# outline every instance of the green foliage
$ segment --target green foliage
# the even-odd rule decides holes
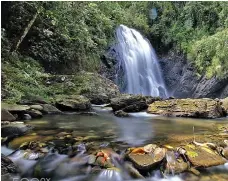
[[[228,72],[228,29],[224,29],[223,31],[220,31],[215,34],[211,36],[205,36],[201,39],[197,41],[194,42],[191,49],[189,54],[189,58],[193,60],[200,73],[202,73],[206,72],[206,74],[209,78],[213,76],[213,75],[217,75],[221,77],[227,76]]]
[[[150,2],[149,8],[156,7],[158,10],[158,17],[155,21],[151,22],[151,37],[152,43],[160,53],[164,53],[170,50],[187,54],[196,66],[200,74],[206,73],[208,77],[215,75],[219,77],[224,77],[227,73],[227,45],[228,37],[227,39],[228,17],[228,9],[227,2]]]
[[[107,83],[99,74],[93,73],[87,73],[83,71],[78,73],[74,75],[56,75],[45,73],[43,67],[35,60],[29,57],[22,56],[14,53],[5,55],[4,60],[2,63],[2,101],[9,103],[15,103],[20,101],[23,96],[27,98],[32,97],[43,97],[46,101],[51,102],[57,97],[67,95],[77,95],[87,93],[93,91],[100,86],[105,87]]]
[[[38,62],[30,58],[26,57],[22,57],[15,54],[13,55],[8,55],[8,56],[4,58],[8,60],[3,63],[2,64],[2,73],[5,77],[6,81],[4,84],[3,92],[5,93],[5,97],[7,98],[7,102],[12,103],[14,103],[20,100],[22,96],[27,95],[38,95],[46,99],[49,93],[42,81],[45,76],[48,76],[44,72],[42,68],[38,63]]]
[[[49,18],[50,16],[54,22],[55,30],[58,32],[68,40],[66,41],[70,41],[72,46],[69,47],[74,54],[74,58],[78,67],[81,69],[89,71],[95,70],[99,70],[100,64],[100,55],[102,55],[109,45],[113,44],[114,38],[114,31],[116,27],[120,24],[126,24],[133,27],[142,29],[144,30],[148,28],[147,21],[147,16],[144,14],[140,14],[139,10],[144,8],[137,9],[139,4],[133,3],[128,4],[123,2],[119,3],[115,2],[66,2],[64,3],[60,2],[56,2],[54,8],[46,12]]]
[[[21,44],[19,51],[24,55],[32,57],[40,62],[47,72],[68,73],[77,72],[81,70],[92,71],[98,71],[100,68],[100,56],[106,51],[108,47],[116,43],[114,39],[114,29],[121,24],[137,29],[149,38],[152,44],[161,55],[171,51],[179,53],[189,54],[200,73],[202,74],[206,71],[209,77],[216,74],[222,77],[226,72],[226,66],[218,67],[224,64],[226,46],[218,38],[227,38],[225,34],[228,24],[228,9],[227,2],[163,2],[159,1],[147,2],[112,2],[108,1],[100,2],[81,2],[77,1],[71,2],[11,2],[3,3],[3,14],[2,27],[6,29],[7,36],[10,40],[9,44],[13,44],[17,40],[36,10],[39,9],[40,12],[38,17],[28,34]],[[158,13],[157,19],[151,20],[149,17],[149,12],[152,8],[156,8]],[[212,42],[213,46],[208,46]]]

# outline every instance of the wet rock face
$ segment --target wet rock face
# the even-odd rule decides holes
[[[190,61],[186,60],[185,56],[169,55],[167,56],[163,56],[160,60],[159,64],[160,62],[161,69],[163,73],[164,80],[169,92],[173,92],[173,97],[184,98],[188,97],[199,98],[205,97],[212,98],[224,98],[228,96],[228,78],[219,79],[215,77],[213,77],[209,79],[205,76],[199,77],[197,77],[197,73],[194,68]]]
[[[151,104],[148,108],[147,112],[153,114],[157,114],[169,116],[185,117],[206,118],[215,118],[222,117],[226,116],[226,113],[219,100],[207,99],[169,99],[171,100],[157,101]]]
[[[2,153],[1,155],[1,175],[10,174],[14,174],[19,173],[18,169],[14,163],[8,158],[4,155]]]
[[[111,99],[111,104],[110,104],[114,112],[115,111],[122,110],[126,112],[138,112],[144,110],[148,108],[148,104],[149,104],[157,100],[161,100],[159,99],[161,98],[148,96],[136,95],[126,94],[122,94],[122,95],[116,98]]]
[[[215,97],[223,98],[228,96],[228,77],[226,78],[221,79],[214,77],[213,77],[209,79],[205,76],[203,76],[195,87],[195,92],[194,90],[193,97],[196,98],[208,97],[217,98]]]
[[[194,87],[198,81],[199,78],[195,75],[193,71],[193,67],[189,64],[188,64],[186,59],[182,56],[173,56],[169,55],[169,56],[161,58],[159,63],[160,63],[161,68],[166,86],[169,91],[169,92],[173,92],[173,96],[176,97],[181,98],[192,97],[192,93],[194,92]]]
[[[56,101],[56,107],[61,110],[64,111],[87,111],[91,110],[91,105],[90,101],[86,97],[78,95],[73,95],[75,96],[68,96],[68,97],[66,96],[61,98],[57,98]]]

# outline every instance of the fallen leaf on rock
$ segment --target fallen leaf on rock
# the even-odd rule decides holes
[[[139,147],[134,149],[130,152],[132,153],[139,154],[145,154],[145,152],[143,147]]]

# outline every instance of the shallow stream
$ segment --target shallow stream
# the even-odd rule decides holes
[[[15,139],[9,143],[8,148],[2,146],[2,153],[8,155],[18,148],[23,142],[32,141],[52,140],[56,144],[62,144],[65,142],[58,142],[52,137],[60,133],[69,133],[77,139],[83,139],[82,142],[89,142],[94,144],[95,149],[110,147],[115,150],[124,151],[127,147],[139,146],[151,143],[161,144],[178,145],[185,141],[190,141],[194,139],[199,142],[204,139],[214,139],[207,135],[216,134],[215,130],[220,126],[228,124],[228,118],[218,119],[201,119],[179,118],[162,117],[149,114],[145,112],[135,113],[131,113],[129,118],[123,118],[115,117],[109,108],[93,107],[97,115],[92,116],[71,114],[65,115],[51,115],[45,116],[41,119],[30,120],[25,122],[35,127],[33,131],[27,135]],[[92,180],[90,181],[110,180],[114,181],[125,180],[134,180],[123,170],[120,163],[119,168],[122,171],[108,170],[94,170],[89,166],[83,166],[88,156],[85,151],[82,151],[71,159],[65,154],[59,154],[56,152],[49,153],[41,162],[42,177],[51,177],[51,180],[61,181]],[[201,176],[197,176],[187,173],[162,177],[158,170],[152,171],[147,180],[153,181],[157,180],[166,181],[180,181],[184,180],[189,181],[197,181],[228,180],[228,164],[220,166],[201,170]],[[9,156],[19,167],[24,175],[33,178],[36,167],[39,161],[33,160],[27,160],[23,159],[19,150]]]

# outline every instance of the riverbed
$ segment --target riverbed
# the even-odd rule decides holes
[[[94,181],[105,180],[132,180],[133,178],[125,173],[120,164],[120,171],[110,170],[99,170],[95,171],[89,166],[84,166],[83,163],[88,157],[86,150],[78,154],[73,156],[74,162],[69,161],[68,157],[69,153],[64,151],[65,147],[70,144],[65,138],[61,138],[61,132],[64,135],[69,135],[75,139],[77,144],[82,146],[88,144],[93,146],[94,150],[104,148],[110,148],[121,153],[128,148],[153,143],[160,145],[167,144],[173,146],[179,145],[184,142],[189,142],[195,140],[199,142],[205,139],[209,139],[211,135],[215,134],[218,128],[228,125],[228,118],[212,119],[200,119],[184,118],[164,117],[145,113],[147,112],[130,113],[130,117],[125,118],[121,118],[114,116],[110,108],[106,107],[93,107],[96,115],[77,115],[73,113],[69,113],[64,115],[47,115],[40,119],[27,120],[26,124],[32,125],[34,129],[26,135],[20,137],[13,140],[9,143],[8,148],[2,147],[2,153],[8,155],[18,148],[23,142],[36,141],[48,141],[60,148],[48,153],[46,157],[47,162],[43,161],[41,168],[43,169],[42,173],[42,177],[51,177],[51,180],[61,181],[88,180]],[[164,177],[160,174],[159,169],[155,169],[145,180],[162,180],[179,181],[183,180],[190,181],[194,181],[199,180],[203,181],[210,180],[228,180],[228,164],[200,170],[201,175],[197,176],[188,173],[184,173],[177,175],[168,175]],[[35,177],[34,171],[36,171],[39,160],[25,160],[19,150],[9,156],[9,157],[21,170],[24,175],[31,178]],[[58,141],[56,135],[60,135]],[[51,170],[51,174],[47,170]]]

